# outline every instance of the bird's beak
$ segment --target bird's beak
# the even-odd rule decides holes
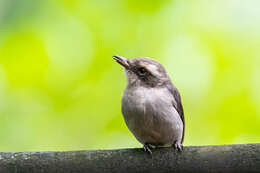
[[[125,68],[128,69],[129,68],[129,64],[127,60],[128,59],[120,56],[113,56],[113,58],[114,60]]]

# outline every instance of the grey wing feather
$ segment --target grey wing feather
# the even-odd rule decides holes
[[[170,91],[174,98],[173,107],[174,105],[174,107],[177,111],[183,123],[183,130],[182,139],[181,143],[183,143],[184,139],[185,129],[185,125],[184,112],[181,100],[181,97],[179,92],[177,88],[171,83],[170,82],[167,86],[168,90]]]

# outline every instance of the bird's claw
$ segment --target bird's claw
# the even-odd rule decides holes
[[[176,141],[173,145],[174,149],[180,152],[183,151],[183,147],[182,144],[181,144],[177,142]]]
[[[143,148],[145,152],[150,153],[148,154],[152,155],[152,151],[151,148],[152,148],[150,144],[144,144]]]

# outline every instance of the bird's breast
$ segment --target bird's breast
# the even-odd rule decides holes
[[[167,89],[161,88],[154,88],[136,87],[138,88],[134,88],[126,89],[123,96],[122,103],[122,107],[123,111],[127,111],[124,113],[128,114],[130,112],[141,114],[146,114],[147,109],[151,110],[152,108],[153,112],[161,111],[163,114],[164,108],[172,107],[173,98]]]
[[[164,143],[176,134],[171,134],[171,132],[176,131],[182,129],[182,125],[181,120],[177,112],[172,105],[173,98],[167,89],[161,88],[147,88],[139,87],[137,88],[127,88],[124,93],[122,101],[122,112],[124,116],[125,121],[128,127],[139,141],[143,143],[148,140],[155,143]]]

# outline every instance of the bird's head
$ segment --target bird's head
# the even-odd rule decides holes
[[[169,77],[166,71],[162,65],[158,62],[152,59],[148,58],[142,58],[144,57],[139,58],[129,59],[119,56],[113,56],[114,60],[124,67],[126,74],[129,87],[130,86],[141,86],[151,88],[163,86],[166,83],[170,81]]]

